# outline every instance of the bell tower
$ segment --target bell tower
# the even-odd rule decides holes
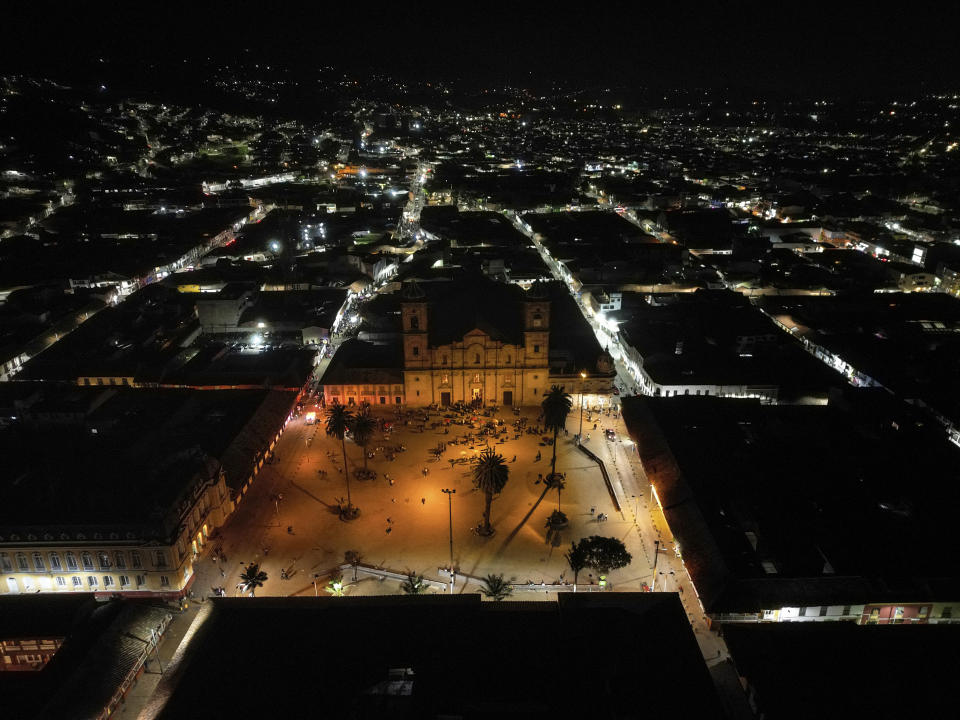
[[[530,366],[546,366],[548,359],[549,331],[550,323],[550,303],[543,285],[538,282],[530,288],[524,301],[524,331],[525,365]]]
[[[401,310],[404,356],[404,367],[420,368],[425,367],[429,364],[428,353],[428,305],[426,299],[426,295],[414,279],[404,284],[402,292]]]

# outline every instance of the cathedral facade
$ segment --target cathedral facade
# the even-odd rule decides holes
[[[538,406],[549,387],[550,302],[535,287],[526,293],[517,286],[488,283],[430,300],[414,282],[404,287],[401,308],[405,402],[410,406],[447,405],[462,403],[480,406]]]

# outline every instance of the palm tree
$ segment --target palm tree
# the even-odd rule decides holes
[[[329,593],[336,597],[343,597],[343,579],[342,574],[337,573],[332,575],[325,590]]]
[[[501,601],[512,594],[513,588],[509,581],[505,580],[503,574],[489,574],[483,580],[483,587],[481,587],[481,592],[485,597],[490,598],[496,601]]]
[[[578,573],[588,566],[590,559],[587,546],[581,541],[581,543],[573,542],[570,549],[564,556],[574,574],[574,591],[576,591]]]
[[[556,474],[556,464],[557,438],[559,430],[565,428],[566,420],[572,408],[572,399],[570,395],[564,392],[563,386],[553,385],[550,390],[544,397],[541,405],[544,416],[544,425],[548,430],[553,429],[553,450],[551,464],[551,476]]]
[[[509,469],[503,457],[489,448],[485,448],[476,459],[473,469],[473,482],[476,488],[483,492],[485,496],[485,507],[483,515],[483,523],[479,532],[483,535],[490,535],[494,532],[490,522],[490,510],[493,496],[500,493],[507,483],[509,476]]]
[[[557,490],[558,494],[558,506],[557,510],[560,511],[560,498],[561,492],[565,487],[565,480],[562,474],[555,473],[551,473],[546,480],[548,488]]]
[[[408,570],[406,579],[401,584],[401,589],[405,594],[416,595],[425,593],[428,588],[422,575],[418,575]]]
[[[354,417],[350,423],[350,427],[354,442],[362,449],[364,465],[364,475],[367,471],[367,457],[366,448],[373,436],[376,426],[376,422],[371,414],[369,405],[365,403]]]
[[[352,507],[347,459],[345,448],[345,434],[353,418],[352,412],[345,406],[337,403],[328,410],[325,426],[326,436],[339,438],[342,446],[344,465],[344,472],[347,488],[347,502],[346,515],[350,515]],[[345,516],[341,511],[341,517]]]
[[[266,572],[261,570],[259,564],[255,563],[250,563],[240,575],[241,583],[244,591],[249,591],[252,597],[255,597],[255,588],[263,586],[264,582],[268,580],[268,576]]]

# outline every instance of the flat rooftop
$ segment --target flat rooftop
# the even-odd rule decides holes
[[[644,718],[659,712],[682,718],[722,718],[722,710],[681,603],[674,594],[605,593],[561,594],[557,602],[482,602],[479,595],[455,595],[214,599],[195,620],[192,638],[157,689],[145,718],[152,720],[254,713],[272,717],[309,717],[317,712],[318,703],[335,702],[343,716],[358,718],[548,718],[603,715],[620,718]],[[212,687],[273,687],[267,692],[209,692]],[[544,671],[537,659],[558,660],[561,652],[563,671]]]
[[[928,425],[899,425],[879,414],[859,416],[833,406],[772,406],[755,401],[706,397],[625,398],[623,414],[694,580],[707,608],[794,599],[765,607],[851,603],[908,597],[960,597],[960,559],[953,550],[954,509],[960,500],[960,450]]]

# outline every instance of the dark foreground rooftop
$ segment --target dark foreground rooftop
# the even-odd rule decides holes
[[[956,663],[944,661],[955,656],[960,637],[960,625],[882,627],[830,622],[826,623],[771,623],[725,627],[725,638],[739,673],[754,691],[757,707],[768,720],[798,720],[814,717],[889,719],[956,716],[955,695],[952,689]]]
[[[228,599],[214,600],[195,620],[190,644],[182,648],[142,717],[149,720],[190,717],[315,717],[329,712],[341,718],[470,718],[653,717],[659,712],[677,718],[719,718],[723,716],[713,686],[680,602],[673,594],[594,593],[561,595],[557,602],[481,602],[479,595]]]

